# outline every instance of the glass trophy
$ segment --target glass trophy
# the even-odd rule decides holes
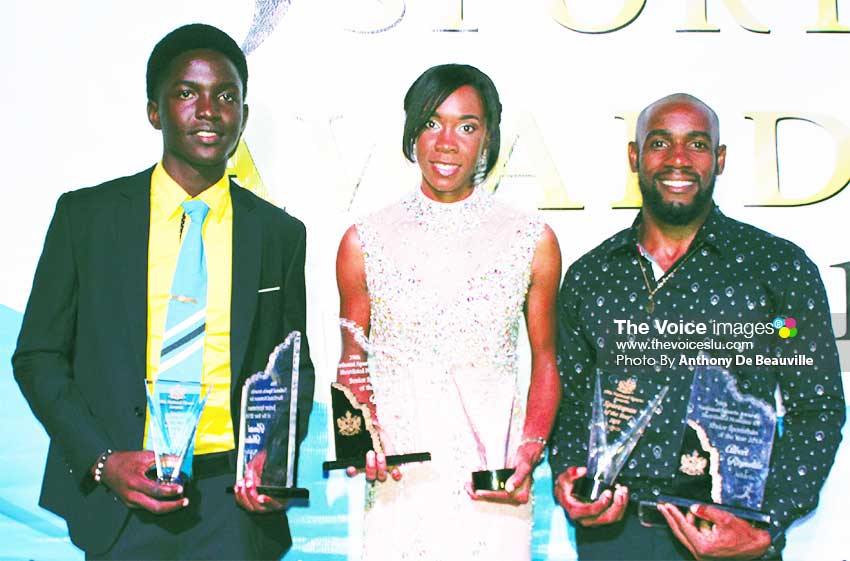
[[[149,429],[150,437],[155,456],[155,468],[156,480],[161,483],[174,484],[187,483],[189,470],[183,468],[190,445],[193,441],[199,420],[211,388],[210,384],[162,379],[146,382],[146,390],[150,421]],[[148,475],[153,479],[153,469]]]
[[[487,370],[471,367],[452,368],[452,376],[462,408],[475,444],[479,461],[479,469],[471,473],[472,488],[476,491],[497,491],[504,490],[507,481],[516,469],[507,467],[510,444],[511,426],[516,397],[515,388],[509,384],[496,384],[488,383],[492,376]],[[489,390],[486,399],[480,395],[480,388],[489,386]]]
[[[238,441],[236,481],[243,481],[250,469],[254,472],[258,493],[278,499],[309,498],[309,489],[296,487],[297,417],[301,334],[294,330],[271,353],[265,370],[252,375],[245,381],[242,389]]]
[[[696,369],[685,421],[683,440],[679,455],[679,466],[674,476],[671,493],[659,495],[656,500],[641,502],[640,509],[654,508],[658,502],[670,503],[685,508],[695,504],[709,504],[727,511],[740,518],[769,525],[770,516],[760,511],[764,494],[776,425],[776,411],[769,403],[738,391],[736,377],[726,369],[716,366],[700,366]]]
[[[613,487],[616,479],[666,394],[669,387],[664,385],[653,397],[646,389],[647,382],[634,377],[610,375],[598,370],[593,397],[588,451],[587,474],[575,482],[572,495],[584,501],[593,502],[600,498],[604,491]]]
[[[351,354],[339,363],[338,376],[340,382],[331,383],[331,400],[336,460],[325,461],[322,465],[324,472],[351,467],[364,468],[366,453],[372,449],[377,453],[385,453],[370,405],[361,403],[355,393],[372,390],[368,364],[372,360],[379,360],[378,353],[367,339],[361,328],[350,320],[340,319],[340,325],[352,334],[358,352]],[[401,454],[391,454],[386,457],[387,465],[395,465],[412,462],[430,461],[431,455],[427,451]]]

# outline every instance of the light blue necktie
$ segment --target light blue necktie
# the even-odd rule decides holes
[[[182,244],[173,278],[157,379],[163,379],[190,382],[201,382],[203,370],[203,356],[206,320],[207,286],[207,269],[201,229],[210,207],[201,200],[189,200],[181,204],[190,221]],[[191,442],[181,469],[190,476],[194,445]]]

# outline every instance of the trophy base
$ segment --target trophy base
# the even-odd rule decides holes
[[[265,495],[278,500],[301,499],[309,499],[310,494],[309,489],[303,488],[259,485],[257,488],[258,493]],[[227,494],[234,494],[234,486],[229,486],[224,489]]]
[[[309,489],[303,488],[289,487],[267,486],[262,485],[257,487],[258,493],[277,499],[291,499],[295,498],[302,499],[309,499]]]
[[[683,509],[688,509],[693,505],[701,505],[712,506],[730,513],[739,518],[760,524],[769,525],[771,520],[770,515],[765,513],[745,508],[719,504],[665,495],[658,495],[655,501],[640,501],[638,509],[638,513],[642,523],[647,526],[653,526],[653,523],[644,523],[644,520],[653,520],[661,516],[656,507],[660,503],[667,503],[675,505]],[[659,525],[667,525],[665,520],[661,517]]]
[[[161,484],[184,485],[188,482],[190,478],[186,473],[181,471],[175,478],[170,475],[161,478],[158,477],[156,467],[154,466],[145,471],[145,475],[148,479]]]
[[[472,473],[472,486],[475,491],[500,491],[505,489],[506,482],[515,472],[515,468],[502,468],[504,469],[493,470],[477,471]]]
[[[582,501],[589,503],[594,502],[599,499],[604,491],[612,488],[612,486],[605,483],[603,481],[594,479],[584,476],[574,482],[573,486],[572,495]]]
[[[352,467],[360,469],[365,468],[365,454],[362,456],[323,462],[322,467],[324,472]],[[431,455],[428,451],[421,453],[414,453],[395,455],[386,456],[387,466],[407,463],[429,461],[431,460]]]

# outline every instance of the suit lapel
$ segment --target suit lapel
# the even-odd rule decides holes
[[[231,303],[231,332],[230,341],[231,363],[231,387],[234,392],[237,386],[251,333],[257,302],[257,292],[259,288],[262,250],[262,235],[260,222],[252,214],[257,205],[245,190],[237,186],[231,181],[231,197],[233,208],[233,222],[232,245],[233,245]]]
[[[147,329],[147,285],[148,273],[147,269],[150,220],[150,181],[153,167],[129,178],[123,187],[124,207],[123,212],[115,212],[116,246],[123,254],[122,258],[123,266],[114,272],[119,276],[125,310],[129,352],[125,355],[122,351],[122,356],[129,357],[134,379],[143,380],[145,376]]]

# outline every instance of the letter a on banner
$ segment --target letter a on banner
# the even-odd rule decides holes
[[[527,115],[519,121],[518,132],[507,151],[503,148],[495,167],[495,171],[490,175],[495,177],[495,182],[491,179],[485,186],[488,190],[495,191],[503,177],[532,178],[541,186],[543,195],[542,199],[538,204],[539,210],[580,210],[584,208],[582,204],[570,198],[553,159],[546,146],[539,128],[531,115]],[[518,165],[512,162],[516,150],[519,145],[529,157],[519,157],[523,162],[528,161],[531,169],[515,169]]]
[[[246,143],[244,139],[241,139],[235,152],[228,161],[225,173],[226,175],[235,177],[240,186],[252,192],[263,199],[269,200],[268,190],[264,184]]]
[[[625,165],[626,182],[624,198],[616,202],[612,203],[611,208],[615,209],[628,208],[640,208],[642,205],[642,194],[641,196],[638,180],[638,174],[632,171],[628,162]],[[639,113],[635,112],[616,114],[615,119],[622,120],[627,124],[627,132],[626,136],[629,142],[633,142],[636,137],[636,126]]]

